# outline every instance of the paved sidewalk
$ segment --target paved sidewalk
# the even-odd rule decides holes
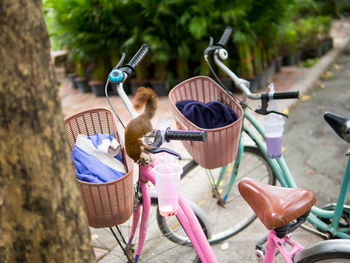
[[[311,68],[303,68],[295,66],[282,67],[281,71],[275,75],[273,80],[277,91],[292,90],[299,90],[301,95],[306,94],[310,89],[316,85],[322,85],[319,81],[320,78],[346,49],[349,45],[350,41],[350,20],[345,21],[336,21],[333,25],[332,35],[334,39],[334,48],[321,58],[317,64]],[[103,107],[110,108],[107,101],[104,97],[96,98],[92,93],[84,94],[72,88],[68,82],[65,82],[60,89],[59,94],[61,98],[63,111],[65,118],[75,113],[92,108]],[[231,247],[232,242],[235,242],[236,251],[243,251],[247,249],[246,245],[249,241],[251,246],[256,243],[265,231],[259,222],[255,222],[250,231],[247,237],[244,232],[234,237],[228,242],[223,243]],[[96,247],[95,251],[96,257],[102,262],[111,262],[109,253],[116,244],[108,238],[103,230],[92,230],[92,236],[94,240],[105,240],[108,246],[103,248],[95,242]],[[175,126],[169,103],[168,97],[161,97],[159,100],[159,107],[155,117],[152,121],[156,128],[160,119],[166,119],[170,120],[174,128]],[[114,95],[111,100],[122,120],[126,123],[131,120],[120,98]],[[290,110],[295,106],[296,100],[285,100],[279,107],[284,110],[286,109]],[[307,235],[309,241],[319,240],[318,237]],[[219,262],[239,262],[228,260],[226,255],[224,260],[219,259]],[[299,239],[305,236],[302,231],[297,231]],[[178,151],[183,153],[184,149],[181,144],[177,144],[179,148]],[[251,257],[249,260],[239,260],[245,262],[255,262]],[[216,246],[215,250],[223,250],[223,246]],[[239,254],[246,254],[242,252],[233,252],[239,256],[234,258],[240,258]],[[257,107],[256,102],[250,102]],[[239,241],[243,238],[244,242]]]

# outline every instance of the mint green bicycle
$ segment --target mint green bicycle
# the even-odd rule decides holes
[[[345,170],[338,197],[337,202],[332,204],[329,204],[322,208],[314,206],[311,211],[308,221],[316,227],[320,231],[326,234],[328,238],[336,237],[339,238],[350,238],[350,207],[345,204],[346,198],[350,184],[350,159],[349,159]],[[264,132],[262,127],[258,121],[245,109],[244,117],[252,126],[244,125],[243,130],[254,142],[257,146],[262,154],[267,158],[266,147],[264,141],[260,138],[264,138]],[[268,159],[269,164],[281,185],[285,187],[297,187],[295,182],[283,157],[276,159]],[[236,86],[240,88],[245,95],[243,99],[243,103],[246,97],[253,99],[258,99],[256,94],[252,94],[244,81],[240,79],[228,68],[220,61],[227,58],[227,51],[219,48],[214,53],[214,61],[233,80]],[[337,114],[325,113],[324,118],[339,136],[348,143],[350,142],[348,133],[349,131],[349,127],[347,121],[347,116]],[[260,95],[262,102],[262,108],[256,112],[264,114],[269,100]],[[349,156],[349,152],[346,152],[347,156]],[[256,132],[252,131],[254,127]]]
[[[256,217],[248,207],[240,196],[237,187],[239,182],[247,176],[272,185],[277,181],[284,187],[297,187],[286,162],[283,157],[276,159],[268,159],[263,126],[248,110],[247,98],[254,100],[261,100],[261,108],[255,111],[260,114],[265,115],[269,113],[267,107],[270,99],[290,99],[298,97],[298,92],[270,92],[257,94],[250,91],[249,82],[236,76],[222,61],[228,58],[228,53],[224,47],[231,34],[232,29],[228,27],[218,43],[214,45],[212,38],[210,44],[204,53],[205,58],[210,66],[208,57],[212,55],[216,65],[226,73],[234,83],[242,92],[241,104],[244,111],[242,131],[237,157],[234,162],[224,167],[211,170],[202,168],[192,159],[184,168],[184,177],[183,181],[188,180],[183,186],[183,191],[188,198],[197,202],[205,212],[211,224],[212,237],[210,243],[215,244],[236,234],[249,225]],[[350,207],[344,204],[350,184],[350,158],[341,184],[339,195],[336,203],[327,205],[323,208],[313,207],[307,220],[316,227],[314,231],[328,238],[336,237],[341,238],[350,238]],[[174,223],[168,221],[164,218],[160,218],[159,221],[163,231],[169,239],[177,243],[187,239]],[[348,129],[345,122],[345,117],[340,116],[328,118],[326,113],[325,118],[344,141],[350,142],[345,133]],[[210,183],[203,183],[206,174]],[[336,124],[334,119],[338,120]],[[200,183],[201,187],[197,187]]]

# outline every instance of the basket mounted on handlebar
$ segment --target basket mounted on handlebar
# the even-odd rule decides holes
[[[243,111],[240,105],[221,87],[213,80],[211,78],[204,76],[197,76],[184,81],[179,84],[172,89],[169,94],[170,102],[174,113],[177,126],[177,129],[188,130],[203,130],[207,132],[207,143],[197,142],[182,142],[187,150],[198,164],[205,168],[211,169],[221,167],[230,163],[236,158],[237,154],[241,130],[242,124]],[[196,100],[205,103],[216,100],[222,102],[236,113],[237,117],[236,121],[226,126],[212,129],[204,129],[199,127],[185,117],[176,106],[177,101],[186,100],[188,99]]]
[[[122,147],[122,154],[127,173],[121,178],[114,181],[103,183],[93,183],[82,181],[77,179],[78,184],[82,197],[84,207],[87,217],[89,226],[97,228],[109,227],[121,224],[128,220],[132,214],[134,206],[133,169],[133,162],[126,154],[124,145]],[[71,151],[73,148],[78,134],[93,135],[97,133],[106,134],[113,134],[119,143],[122,143],[118,130],[111,111],[101,108],[81,112],[73,115],[65,120],[65,127]]]

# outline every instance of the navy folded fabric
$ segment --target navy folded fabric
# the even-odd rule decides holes
[[[194,100],[181,100],[176,103],[176,106],[186,118],[199,127],[206,129],[210,129],[222,127],[230,124],[237,120],[238,118],[235,112],[230,108],[224,104],[218,101],[213,101],[206,103]]]

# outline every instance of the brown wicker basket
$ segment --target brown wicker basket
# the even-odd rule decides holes
[[[125,147],[122,147],[122,155],[127,172],[123,177],[115,181],[104,183],[89,183],[77,179],[81,192],[85,211],[87,215],[89,225],[96,228],[115,226],[123,223],[130,218],[133,210],[134,201],[133,180],[133,162],[125,152]],[[73,115],[65,120],[65,126],[71,150],[73,149],[78,134],[84,134],[89,136],[98,133],[110,134],[113,133],[116,139],[121,142],[113,116],[109,110],[100,108],[86,111]]]
[[[198,142],[182,142],[195,161],[200,165],[205,168],[211,169],[220,167],[228,164],[236,158],[241,130],[242,123],[243,111],[241,107],[226,91],[210,78],[205,76],[197,76],[182,82],[176,86],[170,91],[169,96],[170,102],[174,113],[177,126],[178,129],[189,130],[206,130],[208,135],[206,143]],[[191,99],[206,103],[215,100],[221,101],[232,109],[236,113],[238,118],[235,122],[223,127],[212,129],[204,129],[197,126],[186,118],[176,107],[177,101]]]

